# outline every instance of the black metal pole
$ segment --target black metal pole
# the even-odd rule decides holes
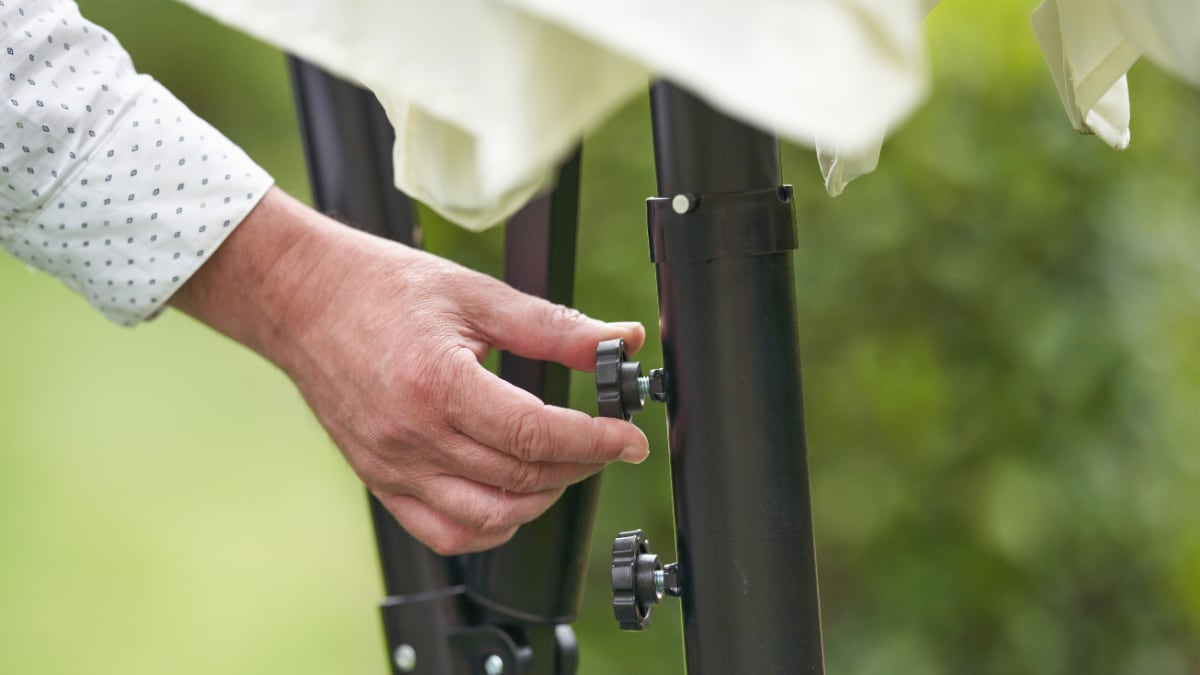
[[[467,564],[466,581],[471,596],[482,604],[531,622],[551,625],[573,621],[577,612],[599,485],[599,476],[570,487],[559,502],[540,518],[520,529],[512,541],[494,550],[472,556]],[[569,307],[573,300],[580,166],[578,152],[561,168],[554,192],[537,197],[508,221],[506,232],[505,281],[519,290]],[[501,376],[553,405],[566,406],[569,402],[569,371],[561,365],[527,359],[505,352],[501,359]]]
[[[392,144],[394,132],[380,104],[371,92],[343,81],[310,64],[291,57],[289,61],[314,203],[321,211],[356,228],[408,245],[413,245],[416,221],[412,201],[392,185]]]
[[[374,95],[293,57],[289,61],[315,205],[324,212],[356,228],[409,245],[414,243],[415,216],[411,200],[392,186],[391,141],[394,133]],[[368,495],[386,595],[382,608],[393,672],[450,674],[454,661],[449,639],[451,628],[463,622],[453,597],[463,589],[454,559],[440,557],[411,537],[373,496]],[[398,663],[405,664],[406,650],[410,650],[414,669],[405,672]],[[417,620],[405,620],[415,613]]]
[[[577,646],[570,625],[577,612],[598,488],[598,477],[569,488],[563,498],[542,517],[522,528],[512,541],[492,551],[451,558],[439,557],[405,532],[375,498],[370,501],[387,599],[382,604],[384,626],[394,672],[415,675],[472,674],[496,670],[517,675],[571,675],[577,670]],[[360,229],[410,245],[414,243],[415,220],[411,200],[392,186],[392,129],[374,96],[298,59],[290,61],[315,202],[320,209]],[[506,236],[506,280],[519,290],[570,306],[573,294],[580,165],[578,153],[561,168],[556,189],[537,198],[510,219]],[[567,405],[569,374],[563,367],[504,354],[500,375],[554,405]]]
[[[666,83],[656,83],[650,91],[659,194],[667,200],[651,200],[651,243],[657,271],[664,360],[668,381],[668,418],[688,674],[693,675],[824,673],[802,401],[793,262],[794,223],[780,220],[791,215],[790,191],[782,191],[776,138],[722,115],[683,90]]]
[[[465,557],[464,576],[468,597],[486,611],[484,621],[518,630],[531,650],[522,675],[573,675],[577,670],[578,650],[570,623],[575,620],[582,592],[590,536],[599,490],[599,476],[568,488],[563,497],[542,516],[521,528],[510,542],[495,549]],[[533,200],[507,221],[505,248],[505,281],[519,290],[569,307],[573,300],[581,157],[577,153],[561,167],[555,189]],[[534,394],[551,405],[566,406],[569,402],[569,371],[561,365],[530,360],[505,352],[501,358],[500,377]]]

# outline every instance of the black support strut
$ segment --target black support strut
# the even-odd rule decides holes
[[[601,479],[597,476],[569,487],[563,497],[543,516],[520,529],[511,542],[499,548],[473,556],[467,569],[467,582],[473,596],[482,603],[533,622],[552,625],[573,622],[581,597],[592,523]],[[534,199],[508,221],[506,232],[505,280],[519,290],[570,307],[573,301],[580,166],[578,151],[560,170],[556,190]],[[569,370],[564,366],[503,353],[501,359],[501,377],[554,405],[567,406],[569,397]]]
[[[652,86],[651,98],[659,199],[650,201],[651,247],[657,270],[664,363],[668,379],[668,420],[688,675],[783,675],[824,673],[801,387],[797,313],[791,250],[796,246],[789,190],[782,189],[776,138],[722,115],[684,91],[664,82]]]
[[[578,665],[577,646],[569,624],[578,612],[588,541],[597,496],[598,478],[568,488],[563,498],[543,516],[522,528],[513,540],[491,552],[455,557],[440,557],[411,537],[373,496],[370,500],[386,594],[381,606],[392,671],[395,675],[474,675],[493,671],[511,675],[573,675]],[[297,59],[290,62],[315,203],[320,209],[357,228],[409,245],[414,244],[416,226],[412,201],[392,186],[392,128],[374,95]],[[535,198],[509,221],[506,245],[506,278],[518,289],[566,305],[572,304],[580,166],[578,153],[560,171],[555,191]],[[567,405],[569,374],[563,367],[504,355],[501,376],[553,405]]]
[[[412,201],[391,186],[392,165],[391,152],[392,129],[373,94],[339,79],[310,64],[294,58],[289,61],[314,202],[318,209],[359,229],[408,245],[414,244],[415,216]],[[368,495],[386,596],[381,606],[385,633],[393,673],[440,675],[453,672],[455,660],[449,634],[466,620],[456,599],[464,591],[453,561],[436,555],[404,531],[376,498]],[[411,671],[399,666],[411,655]]]

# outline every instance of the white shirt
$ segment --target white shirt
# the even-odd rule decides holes
[[[117,323],[130,326],[157,313],[170,296],[194,273],[263,196],[273,180],[230,141],[198,117],[151,77],[137,73],[127,53],[110,34],[83,18],[72,0],[0,0],[0,77],[4,87],[0,103],[0,244],[17,258],[58,278]]]

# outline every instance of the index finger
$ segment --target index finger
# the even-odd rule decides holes
[[[625,421],[611,418],[594,418],[579,411],[547,405],[531,394],[495,376],[472,358],[460,360],[458,393],[449,403],[445,417],[455,429],[481,443],[528,462],[542,461],[549,462],[602,463],[617,461],[640,463],[648,454],[648,441],[639,428]]]

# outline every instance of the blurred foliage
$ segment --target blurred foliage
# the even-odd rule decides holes
[[[1200,96],[1146,64],[1131,72],[1135,142],[1124,154],[1071,133],[1028,25],[1029,2],[946,3],[928,19],[934,86],[931,100],[887,143],[881,168],[833,201],[823,194],[810,150],[784,147],[785,175],[796,185],[802,247],[796,254],[815,513],[828,671],[860,675],[941,673],[1183,675],[1200,672],[1200,415],[1200,252],[1199,213]],[[245,350],[172,312],[133,333],[110,326],[56,283],[3,258],[0,350],[0,673],[384,673],[385,662],[373,607],[380,591],[361,490],[285,378]],[[243,146],[295,194],[307,194],[284,63],[279,53],[162,0],[83,0],[83,12],[118,35],[140,65]],[[592,135],[586,146],[577,305],[596,317],[645,321],[651,333],[643,362],[658,364],[653,272],[646,255],[642,199],[655,191],[645,99],[635,101]],[[665,549],[672,527],[664,421],[658,409],[640,416],[655,449],[647,464],[607,471],[579,631],[584,675],[682,672],[679,618],[669,604],[646,634],[618,633],[607,608],[607,551],[616,530],[640,525]],[[500,230],[472,236],[427,216],[424,225],[429,248],[491,273],[499,271]],[[572,400],[584,410],[592,406],[589,377],[576,377]]]

